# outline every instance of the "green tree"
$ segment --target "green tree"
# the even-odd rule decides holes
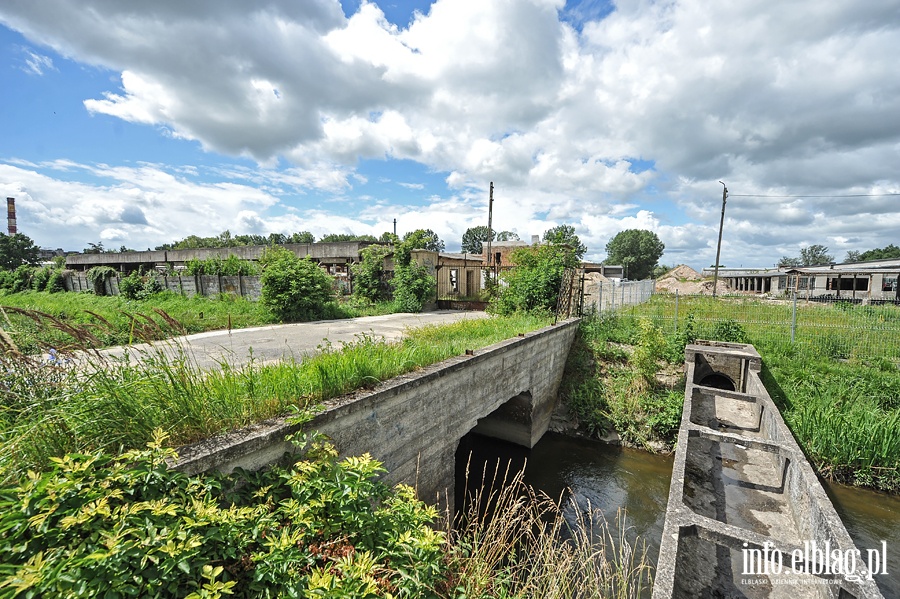
[[[496,237],[496,241],[520,241],[520,237],[517,233],[510,231],[503,231],[498,233]]]
[[[893,259],[900,259],[900,247],[898,247],[893,244],[890,244],[883,248],[877,248],[863,252],[859,257],[860,261]]]
[[[400,243],[400,237],[391,232],[384,232],[378,239],[379,242],[385,243],[396,244]]]
[[[36,265],[39,261],[40,250],[28,236],[18,233],[11,235],[0,233],[0,269],[11,271],[22,265]]]
[[[495,241],[495,231],[489,231],[488,227],[484,225],[468,228],[463,235],[461,243],[461,251],[468,253],[479,254],[483,253],[483,243],[489,241]]]
[[[835,261],[834,256],[828,253],[828,247],[821,245],[816,244],[800,249],[800,258],[803,266],[812,266],[832,263]]]
[[[301,243],[310,244],[315,242],[315,236],[310,232],[308,231],[294,232],[288,239],[287,243]]]
[[[629,279],[636,280],[648,278],[652,273],[664,251],[665,246],[654,232],[648,230],[630,229],[619,233],[608,242],[605,248],[608,256],[604,263],[624,266],[626,275]]]
[[[308,258],[299,258],[290,251],[278,246],[267,248],[262,260],[264,268],[261,278],[262,288],[260,301],[283,321],[294,321],[315,318],[323,314],[326,304],[334,300],[335,296],[332,278],[314,262]]]
[[[578,267],[579,261],[573,250],[567,245],[546,244],[541,246],[523,247],[512,252],[510,259],[517,267],[503,273],[503,285],[500,286],[499,293],[491,303],[491,310],[503,314],[509,314],[518,311],[555,310],[559,291],[565,269]]]
[[[796,257],[782,256],[777,263],[776,266],[782,268],[789,268],[798,267],[802,266],[802,262],[800,258]]]
[[[404,244],[411,244],[411,249],[423,249],[438,252],[442,252],[445,248],[445,244],[433,230],[429,229],[418,229],[404,234],[403,241]]]
[[[861,260],[860,255],[861,257],[861,252],[854,250],[848,250],[844,259],[844,263],[858,262]]]
[[[427,301],[433,297],[436,291],[436,282],[424,266],[413,264],[411,255],[412,250],[417,249],[418,236],[412,236],[394,248],[394,276],[392,282],[394,300],[399,310],[405,312],[420,312]]]
[[[320,239],[320,242],[341,242],[364,241],[375,242],[379,240],[372,235],[365,234],[359,235],[353,233],[343,234],[344,233],[336,234],[332,233],[324,236]]]
[[[543,242],[559,245],[567,244],[572,248],[576,257],[580,260],[582,259],[587,250],[586,246],[581,242],[579,238],[575,233],[574,227],[570,225],[559,225],[545,231],[543,238]]]
[[[374,244],[361,249],[361,262],[352,265],[351,269],[353,276],[353,296],[373,302],[386,300],[390,293],[390,288],[386,279],[386,272],[384,267],[385,259],[392,251],[389,246]]]

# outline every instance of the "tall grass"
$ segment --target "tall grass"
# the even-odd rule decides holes
[[[253,363],[242,365],[222,363],[220,369],[204,372],[183,352],[173,359],[154,349],[137,359],[124,358],[92,365],[87,371],[34,358],[6,356],[0,360],[0,481],[16,480],[26,469],[42,469],[52,456],[102,449],[113,454],[145,446],[157,428],[164,430],[175,444],[183,444],[289,412],[294,406],[303,408],[360,388],[371,388],[380,382],[464,352],[487,345],[548,324],[546,320],[525,315],[475,320],[414,330],[398,344],[362,334],[356,342],[339,347],[325,344],[317,355],[303,360],[261,365]]]
[[[621,512],[614,526],[607,523],[598,513],[581,511],[572,501],[570,507],[537,493],[523,481],[523,471],[504,479],[502,485],[489,485],[476,490],[471,504],[454,527],[447,531],[450,577],[441,596],[478,598],[497,597],[538,599],[575,598],[637,599],[651,586],[651,567],[643,542],[628,539],[625,515]],[[567,518],[565,513],[568,507],[575,511]]]
[[[99,296],[89,293],[53,293],[29,291],[20,293],[0,295],[0,328],[9,335],[23,353],[33,354],[50,347],[59,349],[82,348],[88,340],[92,348],[129,344],[136,339],[158,340],[181,334],[268,325],[279,321],[264,305],[230,294],[222,294],[217,297],[192,296],[186,297],[167,291],[155,294],[144,300],[129,300],[121,296]],[[348,301],[329,304],[324,309],[324,318],[335,319],[387,314],[399,311],[394,303],[366,304]]]
[[[823,305],[798,301],[795,343],[790,342],[791,302],[729,297],[716,299],[709,297],[681,296],[679,300],[679,333],[688,325],[694,338],[715,339],[725,324],[738,327],[763,357],[765,382],[768,390],[781,408],[786,421],[809,458],[824,476],[843,482],[900,493],[900,310],[894,305],[872,306],[845,304]],[[675,337],[675,296],[658,294],[645,304],[628,308],[604,320],[607,336],[627,340],[635,340],[638,318],[649,317],[667,333],[670,341]]]

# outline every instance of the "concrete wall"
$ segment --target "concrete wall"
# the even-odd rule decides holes
[[[685,400],[652,599],[714,597],[776,598],[883,598],[874,581],[863,572],[864,561],[861,556],[847,576],[823,574],[804,550],[811,543],[847,554],[856,549],[847,531],[761,380],[761,359],[754,346],[702,341],[685,349],[686,386]],[[737,384],[733,392],[701,384],[717,372]],[[804,557],[795,563],[795,552]]]
[[[168,265],[182,265],[189,260],[204,260],[217,257],[224,259],[231,255],[246,260],[259,260],[269,246],[237,246],[226,248],[209,248],[174,250],[161,250],[141,252],[106,252],[98,254],[71,254],[66,257],[66,268],[83,271],[92,267],[104,265],[127,271],[134,270],[140,265],[148,269]],[[286,244],[282,245],[299,257],[308,256],[322,264],[342,264],[359,262],[361,250],[373,242],[354,242],[329,242],[309,244]]]
[[[198,294],[206,296],[214,296],[220,293],[228,293],[245,297],[253,301],[258,300],[261,294],[261,284],[259,276],[227,276],[204,275],[200,276],[185,276],[175,277],[157,276],[162,288],[188,297]],[[64,283],[67,291],[93,291],[93,286],[83,272],[67,272],[64,276]],[[105,286],[106,295],[119,295],[118,283],[121,277],[114,276],[107,279]]]
[[[420,498],[452,508],[455,454],[460,438],[473,429],[531,447],[547,430],[567,356],[577,328],[577,318],[477,350],[474,354],[455,357],[417,372],[387,381],[370,392],[363,392],[331,401],[309,426],[330,436],[342,455],[359,455],[367,452],[382,462],[388,470],[386,481],[391,484],[402,482],[415,486]],[[236,432],[182,448],[177,467],[190,474],[213,469],[228,473],[235,468],[258,469],[274,462],[293,449],[283,438],[297,429],[281,419],[274,419]]]

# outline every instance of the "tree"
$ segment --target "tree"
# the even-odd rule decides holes
[[[605,248],[608,256],[604,263],[623,265],[627,278],[637,280],[648,278],[652,273],[664,251],[665,246],[654,232],[648,230],[630,229],[619,233],[608,242]]]
[[[496,237],[496,241],[519,241],[521,240],[518,234],[514,232],[510,231],[503,231],[498,233]]]
[[[411,251],[415,249],[418,236],[413,236],[396,246],[394,250],[394,276],[392,282],[394,300],[399,310],[405,312],[420,312],[428,300],[434,296],[436,289],[436,283],[435,278],[429,275],[426,267],[412,263]]]
[[[315,237],[311,232],[307,231],[293,233],[288,239],[287,243],[301,243],[310,244],[315,242]]]
[[[433,230],[429,229],[419,229],[406,233],[403,238],[403,244],[408,243],[412,245],[411,249],[423,249],[436,252],[442,252],[445,248],[445,244]]]
[[[800,258],[803,266],[812,266],[833,263],[835,260],[833,255],[828,254],[828,247],[821,245],[816,244],[800,249]]]
[[[13,270],[22,265],[34,265],[39,264],[40,248],[34,244],[33,240],[24,234],[17,233],[12,236],[0,233],[0,269],[5,270]]]
[[[780,268],[791,268],[798,267],[802,266],[802,262],[800,258],[796,257],[782,256],[779,260],[776,266]]]
[[[100,254],[105,252],[102,241],[96,244],[89,242],[88,245],[89,247],[82,250],[82,254]]]
[[[353,276],[353,296],[372,302],[378,302],[386,299],[391,291],[386,279],[386,272],[384,266],[385,258],[393,251],[387,246],[374,244],[364,248],[360,251],[361,262],[352,265],[351,269]]]
[[[495,231],[489,231],[488,227],[484,225],[468,228],[463,235],[461,245],[461,251],[467,253],[479,254],[483,253],[483,243],[489,241],[494,241],[495,237]]]
[[[581,260],[587,250],[586,246],[581,242],[579,238],[575,233],[574,227],[570,225],[559,225],[545,231],[543,238],[543,242],[559,245],[565,244],[570,246],[573,250],[576,257]]]
[[[283,247],[273,246],[267,249],[261,261],[265,265],[261,278],[262,288],[260,301],[283,321],[294,321],[315,318],[323,314],[326,304],[332,301],[335,295],[332,278],[314,262],[308,258],[299,258]]]
[[[540,310],[551,311],[555,309],[564,271],[568,268],[578,267],[579,261],[572,249],[568,245],[546,244],[520,248],[512,252],[510,258],[517,267],[503,273],[503,284],[499,289],[499,294],[491,303],[491,310],[503,314],[507,314],[518,311],[527,311]]]
[[[900,259],[900,247],[890,244],[883,248],[877,248],[863,252],[859,257],[860,261],[893,259]]]
[[[359,235],[353,233],[345,234],[342,233],[338,234],[327,234],[320,239],[320,242],[342,242],[365,241],[375,242],[379,240],[372,235],[365,234]]]
[[[861,261],[861,252],[854,250],[848,250],[843,262],[848,263],[857,262]]]
[[[391,232],[386,232],[388,231],[382,233],[382,234],[378,239],[379,242],[385,243],[396,244],[400,243],[400,237]]]

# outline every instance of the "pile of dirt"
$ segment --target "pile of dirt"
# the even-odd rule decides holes
[[[656,292],[663,292],[685,294],[702,294],[711,295],[713,291],[713,279],[704,279],[697,271],[686,265],[682,264],[674,268],[658,279],[656,283]],[[725,281],[719,279],[717,287],[717,294],[726,294],[731,290]]]

